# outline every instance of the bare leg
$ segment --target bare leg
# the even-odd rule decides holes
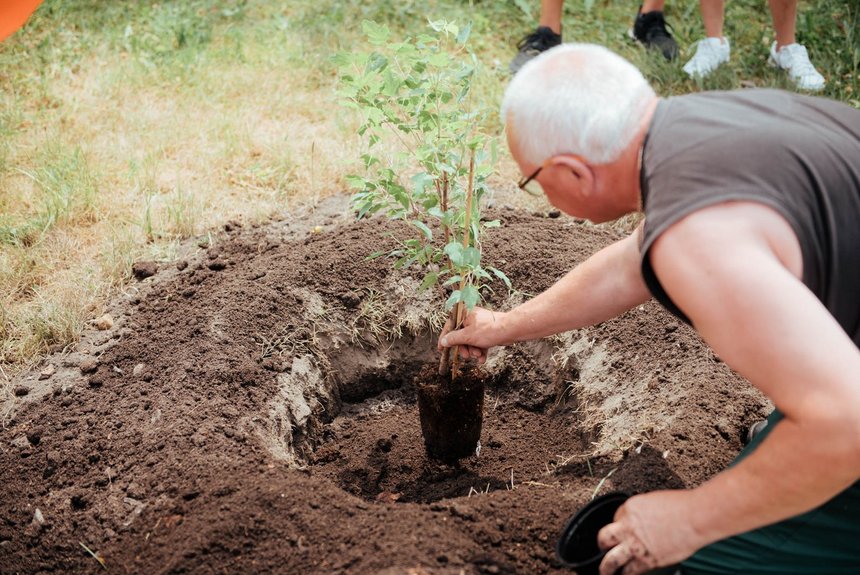
[[[784,46],[794,44],[796,41],[795,37],[796,27],[797,0],[767,0],[771,11],[777,44],[777,51]]]
[[[641,13],[644,14],[654,11],[660,12],[664,11],[665,0],[644,0],[641,9]]]
[[[706,36],[710,38],[723,38],[724,8],[724,0],[700,0],[700,7],[704,25]]]
[[[563,6],[563,0],[541,0],[541,12],[539,26],[548,27],[557,34],[561,34],[561,25]]]

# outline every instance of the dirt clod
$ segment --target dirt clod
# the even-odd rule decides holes
[[[28,395],[30,391],[30,388],[24,385],[16,385],[13,390],[13,394],[17,397],[22,397]]]
[[[86,374],[90,374],[95,372],[98,368],[99,364],[99,360],[92,357],[88,357],[80,362],[79,367],[81,373]]]
[[[112,328],[114,324],[114,320],[110,314],[104,314],[98,318],[93,321],[93,325],[99,330],[103,331],[108,330]]]
[[[158,272],[158,266],[156,262],[152,261],[142,261],[140,262],[135,262],[132,267],[132,272],[135,278],[140,281],[153,276]]]

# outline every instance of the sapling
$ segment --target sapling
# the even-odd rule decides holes
[[[438,285],[454,288],[444,305],[453,325],[459,328],[467,312],[480,302],[485,285],[496,276],[510,288],[508,277],[494,266],[482,267],[480,244],[482,231],[499,225],[499,221],[481,221],[480,203],[496,156],[495,141],[480,129],[489,112],[472,99],[472,83],[479,62],[467,47],[471,27],[444,21],[432,21],[428,24],[433,33],[393,42],[386,26],[367,21],[362,25],[373,51],[340,54],[335,58],[341,69],[340,94],[343,104],[360,112],[362,120],[358,133],[366,138],[369,150],[361,156],[367,173],[346,177],[353,190],[352,201],[359,218],[382,211],[390,218],[407,222],[415,231],[413,237],[402,239],[395,251],[372,253],[370,257],[393,256],[395,269],[419,265],[425,270],[421,290]],[[449,356],[442,354],[439,373],[460,375],[456,350]],[[380,143],[394,140],[395,150],[383,149]],[[440,244],[433,230],[442,234]]]
[[[367,21],[362,26],[373,49],[337,55],[336,59],[341,71],[340,100],[362,116],[358,133],[366,139],[367,151],[361,155],[366,173],[346,178],[353,191],[352,202],[359,218],[378,213],[406,222],[414,232],[410,237],[398,239],[398,247],[390,252],[376,252],[369,257],[391,256],[395,268],[420,267],[423,271],[422,290],[440,285],[452,291],[444,306],[453,327],[460,327],[468,311],[475,307],[495,276],[510,288],[510,280],[497,268],[481,265],[481,235],[486,229],[499,226],[499,221],[482,221],[480,206],[496,156],[495,140],[481,130],[489,112],[472,98],[472,85],[479,62],[467,47],[471,27],[444,21],[429,22],[432,33],[393,42],[388,27]],[[427,427],[453,434],[470,415],[462,412],[462,404],[473,403],[479,436],[484,384],[469,386],[463,378],[457,348],[443,352],[437,372],[449,383],[434,386],[452,397],[424,399],[419,384],[419,405],[428,452],[434,451]],[[435,454],[447,457],[444,447]],[[458,452],[453,458],[465,455],[460,447]],[[470,442],[474,451],[477,435]]]

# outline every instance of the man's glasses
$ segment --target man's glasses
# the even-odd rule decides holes
[[[518,183],[518,188],[533,196],[544,196],[544,190],[536,178],[541,172],[545,168],[551,163],[552,159],[550,158],[545,161],[531,174],[520,179]],[[586,159],[579,155],[572,155],[570,156],[586,164],[588,163]]]
[[[539,196],[543,195],[543,190],[539,183],[535,179],[544,168],[546,164],[543,164],[535,170],[531,175],[522,177],[518,183],[518,188],[533,196]]]

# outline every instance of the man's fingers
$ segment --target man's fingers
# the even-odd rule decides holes
[[[446,334],[440,338],[440,342],[443,347],[448,347],[448,348],[460,345],[462,344],[464,339],[462,334],[463,330],[455,330],[457,331],[452,331]]]
[[[607,550],[617,545],[621,542],[621,536],[622,526],[618,523],[610,523],[604,527],[599,531],[597,539],[599,548],[602,550]]]
[[[628,546],[624,544],[620,544],[611,548],[607,553],[600,565],[599,575],[615,575],[617,571],[626,565],[632,559],[632,553]]]
[[[437,342],[437,351],[441,352],[446,346],[443,345],[442,341],[445,337],[450,331],[452,326],[449,318],[444,325],[439,338]]]

